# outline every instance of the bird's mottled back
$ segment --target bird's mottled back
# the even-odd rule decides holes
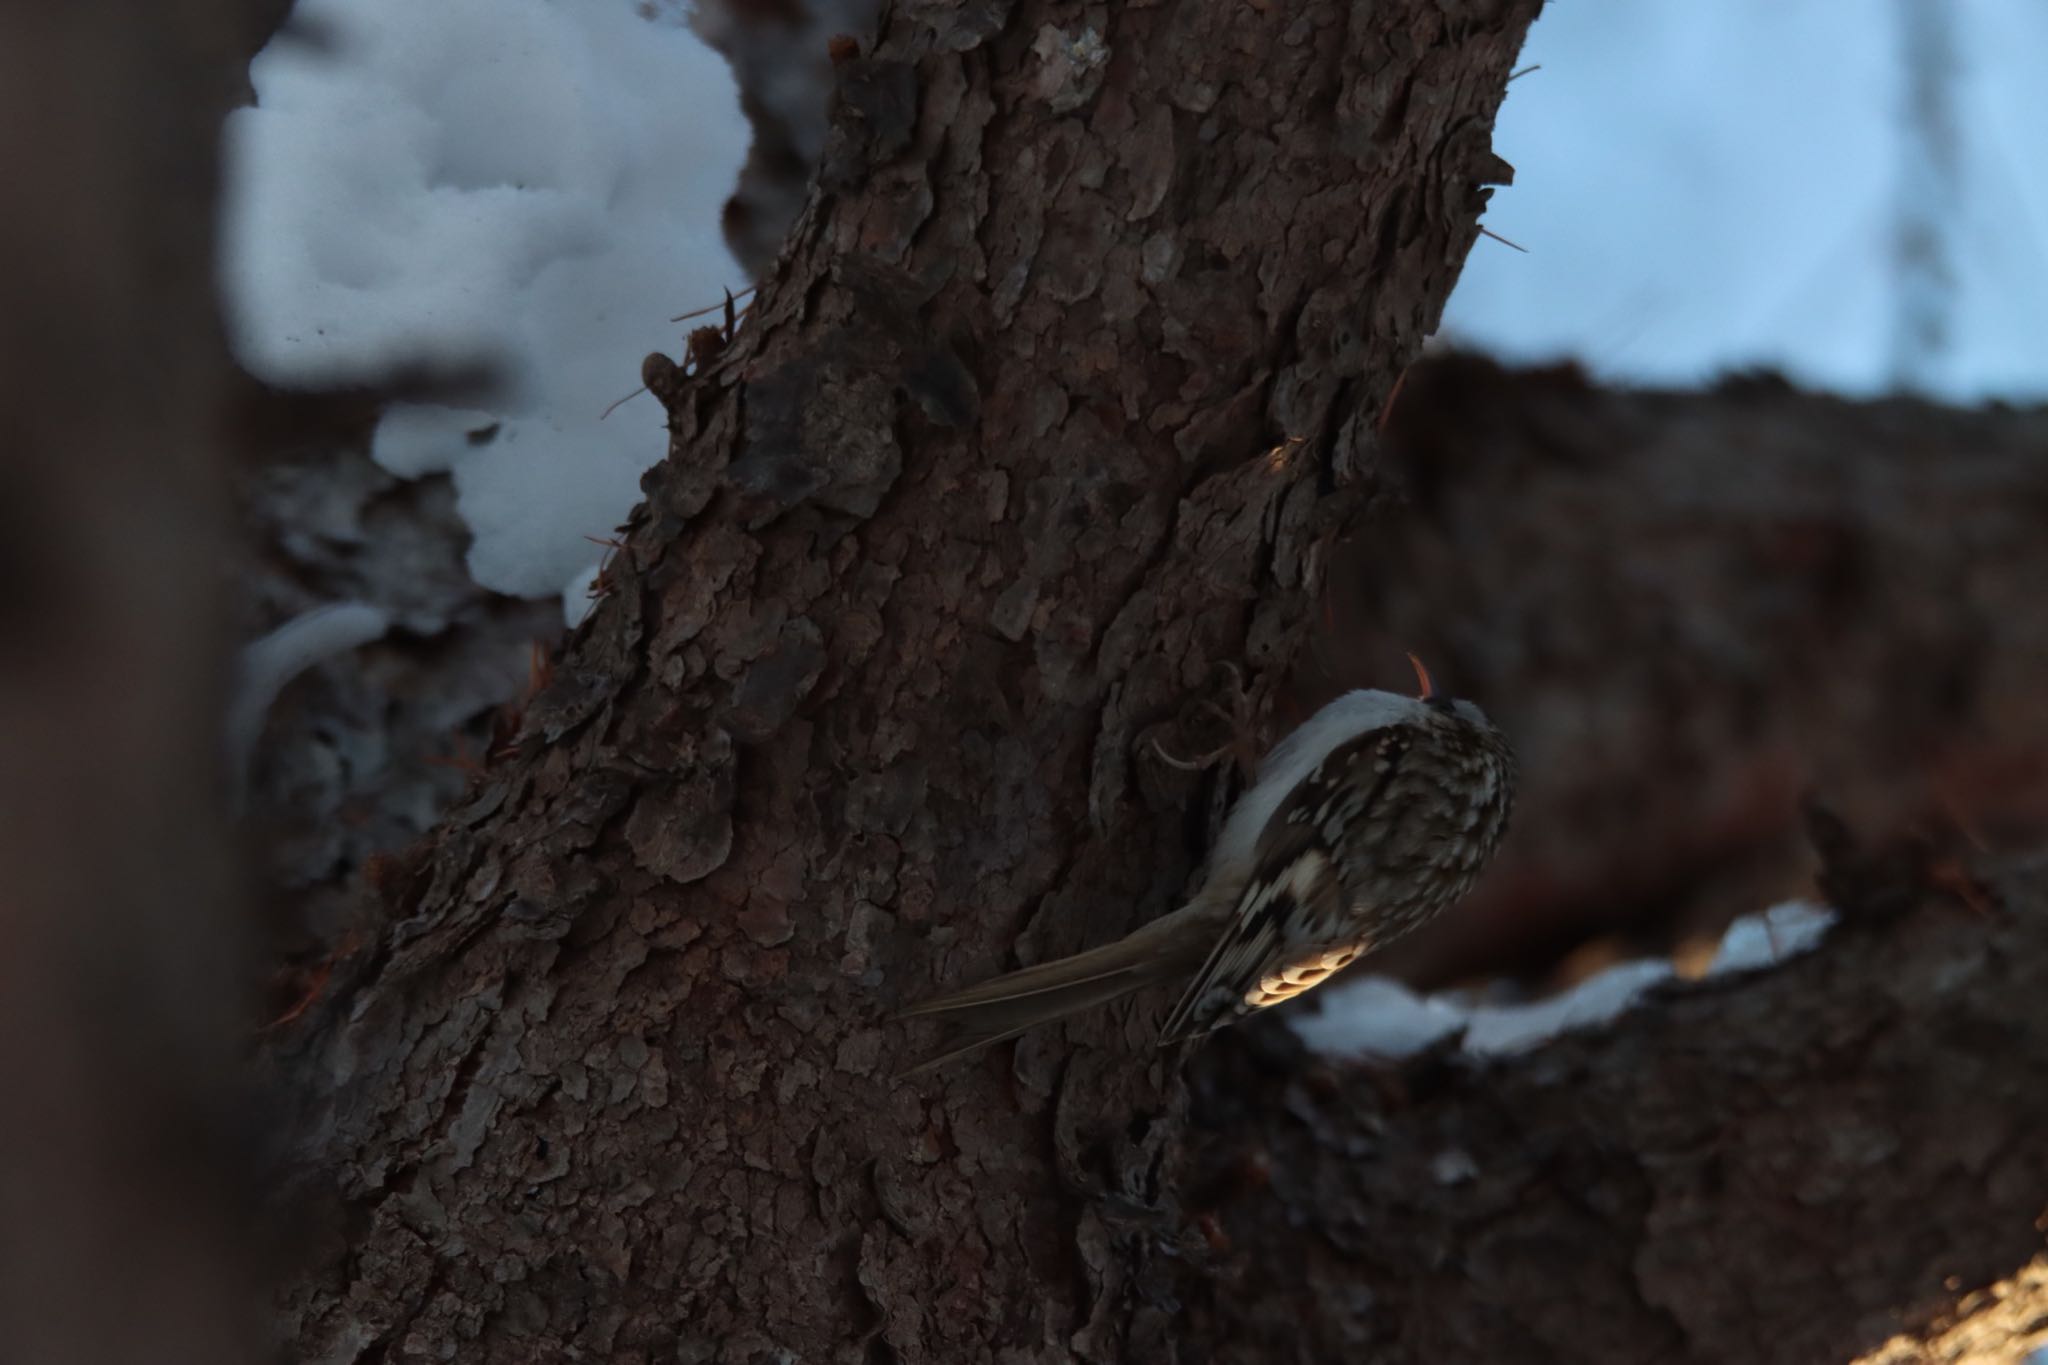
[[[1402,708],[1353,706],[1381,723],[1328,745],[1314,764],[1282,793],[1258,833],[1247,875],[1226,928],[1166,1024],[1164,1041],[1199,1033],[1312,988],[1361,955],[1409,932],[1465,893],[1505,832],[1514,784],[1513,756],[1501,735],[1471,703],[1396,698]]]

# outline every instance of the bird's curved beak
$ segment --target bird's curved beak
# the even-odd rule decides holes
[[[1436,695],[1434,685],[1426,666],[1415,653],[1409,652],[1406,656],[1414,669],[1421,689],[1418,699],[1426,701],[1433,700]]]

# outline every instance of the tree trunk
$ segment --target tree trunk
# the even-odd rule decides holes
[[[1187,1120],[1176,1060],[1151,1048],[1158,1001],[1080,1021],[931,1082],[889,1079],[929,1039],[883,1015],[944,983],[1103,940],[1168,907],[1196,864],[1219,788],[1157,761],[1151,747],[1212,684],[1211,661],[1242,658],[1266,693],[1295,655],[1333,536],[1375,486],[1374,420],[1436,318],[1502,165],[1488,150],[1490,122],[1534,5],[1399,2],[1364,6],[902,7],[840,76],[840,109],[817,193],[735,344],[694,378],[650,361],[674,434],[600,605],[527,713],[523,744],[414,856],[379,871],[394,923],[272,1058],[298,1085],[298,1182],[318,1245],[284,1292],[291,1353],[306,1360],[1171,1359],[1178,1314],[1207,1272],[1179,1255],[1173,1161]]]
[[[0,1360],[56,1364],[231,1361],[253,1355],[242,1108],[233,1085],[244,920],[232,873],[219,760],[223,641],[219,584],[225,486],[221,409],[229,370],[213,297],[211,221],[219,124],[257,35],[252,3],[179,0],[164,4],[11,5],[0,11],[0,138],[10,193],[0,221],[0,375],[0,897]]]

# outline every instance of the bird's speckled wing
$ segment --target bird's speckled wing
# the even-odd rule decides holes
[[[1318,985],[1369,947],[1361,931],[1369,921],[1347,894],[1347,887],[1361,884],[1352,872],[1358,851],[1347,846],[1346,831],[1361,828],[1371,806],[1387,799],[1406,755],[1419,736],[1411,725],[1381,727],[1335,747],[1281,802],[1260,835],[1253,872],[1224,931],[1164,1025],[1162,1044],[1206,1032],[1245,1014],[1273,1005]]]

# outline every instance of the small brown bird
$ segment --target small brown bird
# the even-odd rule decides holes
[[[1421,662],[1410,656],[1423,686],[1419,698],[1359,689],[1330,702],[1275,746],[1227,820],[1210,855],[1204,883],[1189,903],[1109,945],[1019,971],[912,1006],[902,1016],[942,1015],[959,1026],[951,1045],[913,1069],[914,1074],[1045,1023],[1159,982],[1190,981],[1162,1029],[1161,1045],[1202,1034],[1312,989],[1360,957],[1424,923],[1467,891],[1504,834],[1513,797],[1515,765],[1508,743],[1475,704],[1437,695]]]

